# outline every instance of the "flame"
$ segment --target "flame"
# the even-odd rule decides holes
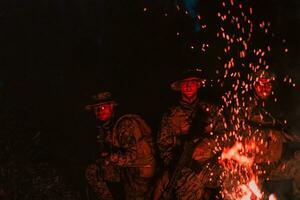
[[[256,197],[260,199],[262,198],[262,194],[260,190],[255,181],[256,180],[251,180],[248,184],[249,187],[251,191]]]
[[[251,196],[252,194],[248,187],[246,185],[242,185],[241,187],[246,194],[243,196],[242,196],[240,200],[251,200]]]
[[[269,200],[277,200],[276,196],[273,194],[272,193],[269,197]]]
[[[231,195],[236,197],[230,199],[246,200],[259,199],[259,200],[263,198],[263,194],[260,190],[255,180],[253,179],[246,184],[242,184],[237,187],[240,188],[236,191],[240,191],[240,194]]]
[[[245,150],[245,149],[242,143],[238,142],[236,142],[234,146],[230,148],[224,148],[223,153],[222,151],[221,159],[222,161],[227,160],[233,160],[239,163],[240,165],[247,166],[251,167],[252,166],[254,161],[254,157],[248,157],[242,154]]]
[[[245,145],[241,142],[236,142],[232,147],[224,148],[220,158],[220,162],[224,168],[226,172],[225,177],[226,181],[224,182],[223,195],[227,197],[223,199],[234,200],[259,200],[263,198],[263,194],[259,188],[258,183],[258,178],[254,172],[252,168],[254,163],[254,156],[248,156],[249,152],[256,148],[255,143],[249,142]]]

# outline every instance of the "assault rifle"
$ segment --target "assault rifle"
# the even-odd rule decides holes
[[[98,178],[99,180],[103,179],[104,175],[103,169],[102,168],[105,164],[105,156],[104,158],[101,154],[104,152],[111,153],[118,152],[116,151],[120,150],[115,147],[110,146],[112,145],[108,145],[105,141],[105,135],[104,131],[102,127],[99,127],[99,133],[97,137],[98,148],[98,155],[96,157],[96,164],[97,164],[99,169],[98,172]]]
[[[186,141],[184,145],[183,151],[179,160],[173,173],[165,190],[164,190],[160,199],[163,200],[168,200],[173,199],[173,190],[176,183],[180,175],[182,170],[192,159],[192,155],[196,146],[192,141]]]
[[[165,189],[162,193],[160,200],[168,200],[173,199],[173,190],[179,177],[180,177],[182,169],[187,166],[192,162],[192,156],[194,151],[197,144],[195,141],[197,141],[197,142],[202,140],[205,124],[206,117],[206,113],[201,110],[197,110],[191,115],[193,120],[193,122],[186,137],[182,153],[179,160],[176,164],[176,166],[170,178],[166,188]]]

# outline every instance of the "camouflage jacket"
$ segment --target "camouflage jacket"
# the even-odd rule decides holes
[[[272,116],[265,108],[261,103],[254,100],[249,104],[248,117],[249,123],[253,122],[258,124],[262,127],[253,126],[252,128],[257,132],[253,135],[258,139],[255,140],[262,140],[266,142],[262,143],[256,142],[260,151],[255,157],[255,163],[260,164],[267,173],[267,176],[270,176],[270,180],[292,180],[293,194],[293,199],[297,199],[300,198],[300,155],[299,150],[293,153],[287,151],[289,143],[294,142],[299,142],[299,136],[295,135],[296,134],[286,132],[282,127],[282,123]],[[285,152],[289,154],[295,154],[291,159]],[[276,125],[280,123],[279,127]]]
[[[263,104],[254,98],[253,100],[248,103],[247,118],[247,124],[251,126],[252,138],[255,138],[256,143],[257,147],[257,152],[255,160],[256,163],[274,163],[280,160],[282,156],[283,152],[284,143],[286,142],[285,133],[281,130],[276,127],[276,119],[265,109]]]
[[[195,111],[197,109],[201,109],[208,115],[205,119],[205,124],[204,133],[200,134],[214,135],[224,131],[224,127],[223,125],[225,121],[221,114],[220,109],[210,104],[205,103],[201,102],[197,99],[194,103],[190,104],[182,101],[179,102],[179,104],[172,107],[163,115],[163,117],[160,130],[157,137],[157,142],[160,153],[160,155],[164,162],[165,167],[169,168],[168,167],[177,154],[179,153],[175,150],[183,146],[181,136],[186,134],[186,130],[190,128],[191,122],[191,116]],[[205,136],[200,136],[205,139]]]
[[[105,161],[110,164],[114,166],[122,168],[127,167],[133,167],[140,168],[142,173],[149,173],[145,176],[152,176],[153,171],[155,162],[154,157],[152,134],[151,130],[144,120],[140,116],[131,114],[127,114],[119,118],[113,125],[106,129],[106,133],[104,135],[104,146],[106,146],[103,151],[108,151],[109,155],[105,157]],[[100,142],[102,140],[97,140]]]

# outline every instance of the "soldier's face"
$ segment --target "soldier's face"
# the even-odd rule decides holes
[[[112,116],[114,111],[114,104],[112,103],[105,103],[100,105],[95,108],[95,114],[97,118],[101,121],[105,121],[109,120]]]
[[[200,86],[200,82],[195,80],[186,80],[188,81],[183,81],[181,84],[181,92],[183,96],[190,99],[195,97],[196,95],[197,97],[197,93]]]
[[[257,82],[256,82],[254,86],[255,92],[258,97],[262,99],[267,99],[270,95],[272,91],[272,84],[270,80],[268,79],[263,78],[259,78]]]

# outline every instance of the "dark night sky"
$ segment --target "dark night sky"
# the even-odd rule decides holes
[[[183,43],[175,39],[174,29],[179,26],[189,34],[193,35],[189,26],[185,24],[185,20],[180,21],[176,18],[164,18],[156,6],[148,15],[143,12],[144,2],[136,0],[127,1],[113,0],[43,0],[35,1],[1,0],[0,5],[0,42],[2,51],[0,59],[0,93],[2,126],[11,137],[30,137],[38,132],[42,135],[44,148],[48,150],[54,160],[64,160],[61,165],[75,165],[79,168],[71,168],[75,171],[82,167],[88,160],[86,155],[90,152],[88,148],[92,138],[89,132],[93,125],[87,113],[83,110],[83,106],[91,92],[99,88],[108,87],[114,92],[121,105],[122,110],[128,112],[137,112],[146,118],[155,130],[167,105],[174,101],[175,95],[169,90],[168,85],[174,78],[175,73],[186,63],[186,53],[182,47]],[[299,0],[256,0],[254,10],[259,17],[269,19],[274,25],[275,33],[287,39],[287,44],[290,50],[288,56],[283,60],[275,57],[273,63],[283,63],[285,67],[277,68],[278,73],[293,75],[298,85],[295,89],[280,87],[282,95],[279,106],[281,111],[289,120],[292,126],[300,130],[299,122],[300,116],[300,97],[299,93],[300,77],[300,39],[300,4]],[[148,5],[155,5],[151,1]]]

